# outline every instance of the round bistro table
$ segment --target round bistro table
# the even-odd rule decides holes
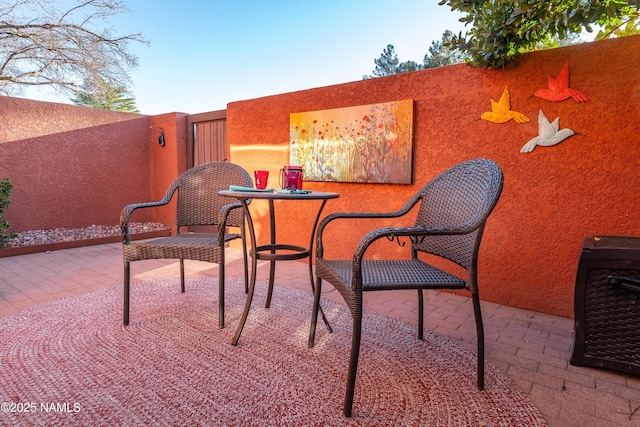
[[[340,194],[332,192],[314,192],[252,191],[221,190],[218,194],[239,200],[247,221],[251,244],[251,254],[252,258],[250,283],[247,298],[242,316],[231,345],[237,345],[250,310],[256,281],[257,259],[270,260],[269,283],[266,305],[269,308],[273,291],[275,272],[275,261],[309,259],[309,272],[311,288],[314,292],[315,286],[313,274],[313,264],[312,255],[318,222],[327,200],[338,198]],[[275,209],[274,204],[275,200],[294,201],[299,202],[313,200],[318,200],[322,202],[317,212],[310,236],[310,242],[308,247],[290,244],[276,243]],[[269,200],[270,244],[257,246],[254,226],[248,206],[249,200]],[[328,329],[332,331],[328,321],[321,309],[320,311],[323,319]]]

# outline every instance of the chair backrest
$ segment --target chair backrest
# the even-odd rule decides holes
[[[486,159],[474,159],[459,164],[442,172],[422,188],[419,193],[422,200],[415,226],[443,227],[444,229],[470,227],[475,230],[469,234],[428,237],[413,244],[413,249],[446,258],[468,269],[473,268],[486,221],[499,199],[503,185],[503,174],[501,169],[494,161]]]
[[[178,191],[177,208],[177,226],[217,226],[220,213],[222,207],[235,201],[232,199],[218,195],[218,191],[229,189],[229,185],[253,186],[252,178],[248,172],[238,165],[227,162],[212,162],[202,164],[188,170],[177,178],[167,192]],[[227,221],[227,226],[239,227],[243,220],[241,209],[234,209]]]

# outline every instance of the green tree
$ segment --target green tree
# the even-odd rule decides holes
[[[397,73],[397,68],[399,64],[399,61],[393,45],[389,44],[384,50],[380,58],[374,60],[375,65],[376,65],[372,75],[362,77],[365,79],[376,77],[380,77],[395,74]]]
[[[450,47],[460,50],[466,54],[468,64],[476,67],[498,68],[513,64],[514,58],[518,55],[534,50],[546,47],[584,30],[593,31],[592,24],[601,28],[596,39],[640,33],[640,22],[638,10],[638,0],[551,0],[547,1],[531,0],[441,0],[439,4],[448,6],[453,10],[467,14],[461,21],[473,27],[464,35],[453,36]]]
[[[399,64],[396,68],[396,74],[399,73],[409,72],[414,71],[420,70],[424,68],[423,65],[417,63],[417,62],[413,61],[409,60],[411,61],[406,61]]]
[[[446,30],[442,36],[442,41],[433,41],[427,53],[424,57],[424,64],[423,68],[433,68],[441,66],[464,62],[465,58],[464,52],[451,47],[451,42],[454,35],[450,30]]]
[[[424,69],[423,65],[411,60],[400,63],[398,59],[393,45],[389,44],[383,51],[382,55],[373,62],[377,65],[373,71],[373,75],[367,75],[363,76],[363,79],[386,76],[401,73]]]
[[[135,99],[129,95],[125,88],[115,87],[103,83],[100,87],[88,82],[83,85],[83,89],[71,100],[76,105],[115,111],[134,113],[139,113],[135,103]]]
[[[0,5],[0,94],[20,93],[24,87],[46,85],[67,93],[76,94],[81,91],[83,82],[106,83],[113,87],[122,87],[131,83],[129,71],[137,65],[137,58],[128,51],[129,42],[147,43],[140,34],[114,34],[112,29],[103,25],[112,16],[129,12],[122,0],[70,0],[62,2],[58,0],[1,0]]]
[[[442,37],[442,41],[432,43],[421,64],[411,60],[400,63],[393,45],[387,45],[380,57],[373,62],[376,64],[373,75],[363,76],[364,79],[420,70],[430,68],[457,63],[464,62],[464,53],[459,50],[452,47],[451,42],[453,35],[452,31],[446,30]]]

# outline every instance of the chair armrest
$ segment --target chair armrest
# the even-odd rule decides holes
[[[147,208],[165,205],[170,201],[168,200],[163,199],[163,200],[156,202],[150,202],[130,204],[124,207],[121,212],[120,219],[120,224],[122,239],[122,244],[130,244],[129,221],[132,213],[136,210],[142,208]]]
[[[360,266],[366,250],[376,241],[382,238],[386,238],[392,241],[400,237],[419,238],[429,236],[460,235],[469,234],[477,229],[480,225],[475,225],[471,227],[448,228],[440,227],[397,227],[381,228],[368,232],[359,242],[354,252],[353,263],[354,261],[354,275],[356,266]]]
[[[224,244],[227,224],[227,221],[230,214],[234,209],[242,208],[242,204],[239,202],[235,202],[222,206],[218,219],[218,241]],[[247,204],[249,204],[251,200],[247,200]]]
[[[420,199],[419,195],[416,195],[409,200],[403,207],[396,211],[390,212],[340,212],[331,214],[323,218],[318,227],[317,233],[316,252],[316,256],[322,258],[323,256],[323,252],[322,235],[326,226],[331,222],[338,219],[376,219],[397,218],[406,215],[415,205]]]
[[[130,244],[129,221],[131,215],[136,209],[162,206],[168,204],[171,200],[178,187],[179,180],[177,178],[166,191],[163,197],[160,201],[152,202],[147,202],[130,204],[124,207],[121,213],[120,222],[122,237],[122,244]]]
[[[323,236],[324,230],[328,224],[337,219],[375,219],[394,218],[400,216],[397,212],[384,213],[368,212],[354,212],[352,213],[333,213],[323,218],[318,227],[316,235],[316,256],[322,258],[324,250],[322,238]]]
[[[382,228],[374,230],[368,233],[361,239],[356,248],[354,253],[352,267],[352,277],[355,283],[362,283],[362,266],[365,253],[372,243],[382,238],[387,238],[390,240],[400,237],[418,238],[424,236],[462,235],[471,233],[479,227],[476,225],[471,227],[452,228],[434,227],[414,227]]]
[[[321,248],[321,236],[325,227],[332,221],[338,219],[373,219],[396,218],[403,216],[410,212],[415,205],[421,200],[421,194],[417,193],[402,207],[399,210],[390,212],[340,212],[331,214],[323,218],[318,228],[317,234],[318,238],[317,247]]]

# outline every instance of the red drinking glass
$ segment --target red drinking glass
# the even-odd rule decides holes
[[[267,186],[269,171],[263,170],[256,170],[255,172],[254,170],[255,180],[255,184],[257,189],[265,189]]]

